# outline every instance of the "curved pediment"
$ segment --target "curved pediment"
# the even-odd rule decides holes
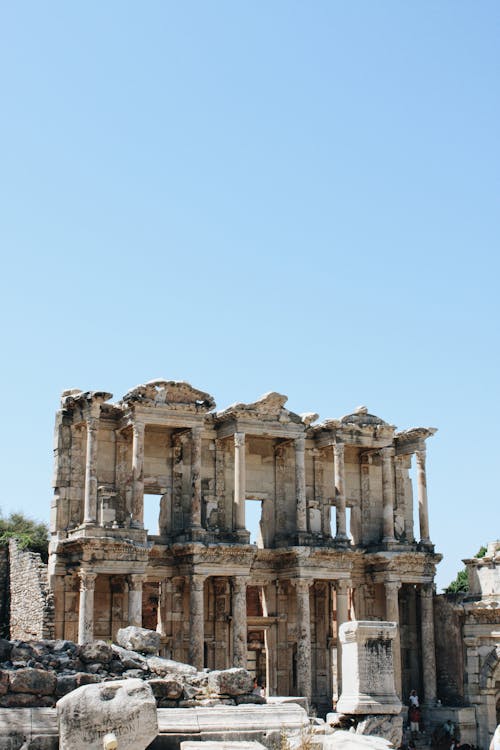
[[[215,407],[215,400],[210,394],[200,391],[184,381],[169,381],[161,379],[156,379],[135,387],[127,392],[121,401],[127,404],[139,403],[143,406],[149,406],[153,407],[162,406],[177,410],[192,411],[209,411]]]

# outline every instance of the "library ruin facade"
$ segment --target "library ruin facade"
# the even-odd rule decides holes
[[[48,576],[54,599],[54,637],[80,641],[114,638],[118,629],[132,623],[154,629],[162,635],[162,655],[212,669],[246,665],[267,687],[269,695],[305,695],[321,710],[329,709],[342,690],[339,626],[349,620],[390,620],[399,625],[394,652],[395,683],[400,697],[417,687],[429,705],[436,700],[436,667],[433,614],[433,580],[439,560],[429,536],[426,482],[426,441],[436,430],[422,427],[401,431],[361,407],[345,417],[318,422],[317,414],[296,414],[285,408],[286,396],[271,392],[252,404],[238,403],[217,412],[213,397],[183,382],[157,380],[134,388],[115,404],[106,392],[64,391],[56,422],[54,494]],[[260,510],[260,537],[251,545],[245,514],[250,504]],[[144,529],[144,503],[157,502],[158,529]],[[417,472],[416,498],[409,473],[413,456]]]

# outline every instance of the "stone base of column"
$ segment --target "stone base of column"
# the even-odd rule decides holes
[[[426,551],[434,552],[434,545],[431,541],[430,539],[423,539],[418,542],[417,548]]]
[[[313,541],[313,536],[308,532],[301,531],[303,532],[297,532],[295,538],[295,544],[298,546],[310,546]]]
[[[238,543],[243,544],[249,544],[250,542],[250,532],[246,530],[242,529],[240,529],[235,531],[235,535]]]
[[[385,549],[391,550],[395,550],[399,549],[400,545],[398,541],[394,538],[383,538],[382,541],[383,546],[384,545]]]
[[[130,528],[138,529],[142,529],[144,528],[144,524],[139,521],[133,520],[131,520],[130,523]]]
[[[203,541],[206,537],[206,530],[201,527],[193,527],[189,529],[188,534],[190,541]]]
[[[349,546],[351,545],[351,541],[350,537],[345,534],[337,534],[333,539],[336,545],[341,546]]]

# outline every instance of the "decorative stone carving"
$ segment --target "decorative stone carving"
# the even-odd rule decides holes
[[[61,698],[57,704],[57,710],[61,750],[102,750],[104,736],[111,732],[116,736],[120,750],[144,750],[156,737],[158,733],[156,702],[151,689],[148,684],[136,679],[126,680],[83,686]]]
[[[397,630],[396,624],[391,622],[351,621],[340,626],[339,633],[342,644],[342,693],[337,704],[338,713],[357,714],[400,714],[401,703],[395,691],[392,646]]]
[[[123,398],[123,402],[127,404],[139,403],[148,406],[167,406],[171,409],[199,412],[207,412],[215,407],[215,401],[211,395],[194,388],[188,383],[184,381],[168,381],[160,379],[150,381],[145,384],[137,386],[127,392]]]

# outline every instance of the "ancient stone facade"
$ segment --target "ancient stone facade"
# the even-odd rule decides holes
[[[64,391],[56,421],[54,495],[52,510],[49,576],[55,603],[55,637],[85,642],[93,638],[112,639],[126,625],[144,625],[160,632],[163,656],[215,669],[246,665],[265,682],[270,695],[305,695],[321,709],[329,709],[340,692],[342,677],[338,627],[348,620],[387,620],[399,624],[393,654],[397,695],[404,698],[414,686],[430,704],[437,698],[433,616],[433,580],[438,560],[429,533],[425,463],[427,438],[436,432],[431,427],[399,431],[362,407],[342,418],[317,422],[317,414],[294,414],[285,407],[286,397],[273,392],[254,402],[216,411],[213,397],[185,383],[159,380],[132,389],[118,402],[110,403],[111,393]],[[249,502],[261,507],[260,539],[251,545],[245,514]],[[154,496],[158,506],[158,530],[144,529],[144,502]],[[413,456],[418,474],[415,497],[409,471]]]
[[[500,541],[489,543],[485,557],[465,560],[469,582],[469,591],[459,596],[442,595],[436,598],[436,638],[438,646],[438,685],[444,702],[453,705],[462,705],[474,707],[477,727],[477,741],[480,747],[488,747],[496,726],[500,723]]]

